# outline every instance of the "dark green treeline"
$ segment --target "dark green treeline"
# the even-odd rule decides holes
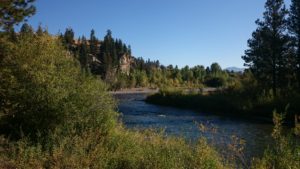
[[[262,90],[271,90],[272,95],[276,96],[279,95],[284,95],[294,90],[299,90],[300,78],[299,74],[300,64],[299,60],[300,56],[299,46],[300,32],[300,2],[297,0],[292,0],[292,4],[289,12],[286,7],[283,0],[267,0],[265,7],[265,11],[263,14],[263,18],[256,21],[257,29],[253,32],[252,37],[248,42],[249,49],[245,51],[245,55],[242,57],[245,62],[245,66],[247,66],[253,74],[259,85],[257,86]]]
[[[59,37],[64,45],[80,62],[83,70],[89,73],[99,76],[111,86],[111,89],[129,88],[140,87],[153,87],[153,88],[166,86],[179,87],[200,87],[204,86],[217,87],[224,87],[230,85],[235,84],[241,73],[228,72],[223,70],[218,63],[214,63],[209,67],[200,66],[190,67],[186,66],[180,69],[176,66],[171,65],[167,66],[162,65],[159,61],[144,60],[142,57],[134,57],[132,54],[130,45],[126,45],[122,40],[113,38],[111,30],[108,30],[103,40],[101,40],[95,36],[95,30],[91,30],[90,37],[88,40],[84,35],[76,39],[73,29],[67,28],[64,34],[60,34]]]

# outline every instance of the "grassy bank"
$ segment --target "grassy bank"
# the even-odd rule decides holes
[[[105,135],[97,131],[86,131],[82,134],[71,136],[53,135],[48,139],[47,143],[39,142],[34,144],[24,138],[16,142],[12,142],[1,137],[1,143],[0,168],[118,168],[122,169],[151,168],[207,168],[227,168],[221,161],[221,157],[204,140],[200,140],[196,146],[190,146],[182,139],[170,138],[166,139],[160,135],[153,132],[131,132],[126,130],[121,127],[115,127],[112,131]]]
[[[161,90],[157,93],[147,97],[146,102],[165,106],[169,106],[186,109],[190,109],[203,112],[204,113],[213,114],[231,117],[252,119],[253,120],[263,120],[268,122],[272,122],[273,112],[275,109],[279,112],[284,112],[288,105],[288,112],[286,118],[288,122],[293,123],[295,114],[300,111],[300,107],[298,103],[300,97],[296,95],[289,97],[278,97],[276,98],[268,96],[256,95],[250,94],[249,92],[236,90],[222,90],[209,94],[205,94],[197,92],[192,93],[172,88],[169,88]]]

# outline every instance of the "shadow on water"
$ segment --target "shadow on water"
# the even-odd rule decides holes
[[[221,117],[199,112],[155,105],[147,104],[144,100],[148,94],[117,94],[113,96],[118,100],[118,111],[122,114],[121,119],[127,128],[134,129],[146,129],[150,128],[159,130],[164,129],[166,135],[178,136],[182,136],[192,143],[196,141],[200,137],[204,136],[207,140],[215,145],[220,151],[224,150],[224,146],[230,144],[234,135],[246,142],[244,152],[247,159],[254,156],[258,157],[261,156],[264,150],[269,142],[272,129],[272,125],[268,124],[244,120]],[[202,124],[208,128],[213,129],[205,131],[199,129],[199,124]]]

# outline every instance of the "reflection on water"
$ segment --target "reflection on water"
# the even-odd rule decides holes
[[[156,129],[164,129],[166,135],[184,136],[189,141],[193,142],[202,136],[206,137],[211,142],[212,142],[220,149],[224,148],[225,144],[229,144],[231,136],[236,135],[237,137],[246,141],[245,153],[247,157],[254,156],[260,156],[263,150],[269,142],[272,129],[272,125],[268,124],[248,122],[244,120],[233,119],[216,116],[193,111],[160,106],[145,103],[144,100],[147,94],[119,94],[115,96],[119,102],[118,111],[122,114],[121,118],[126,127],[130,128],[141,129],[153,128]],[[203,124],[211,128],[217,129],[216,133],[211,130],[205,131],[199,131],[199,124]]]

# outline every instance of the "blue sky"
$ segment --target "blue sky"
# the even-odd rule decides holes
[[[114,37],[120,38],[132,47],[133,55],[137,57],[149,58],[152,60],[158,60],[165,65],[173,64],[182,67],[186,65],[193,66],[201,64],[207,66],[213,62],[217,62],[224,68],[231,66],[243,67],[243,61],[241,57],[247,47],[247,42],[256,26],[254,23],[257,18],[261,18],[264,8],[265,0],[83,0],[37,0],[36,4],[37,10],[37,14],[28,20],[35,28],[39,23],[48,28],[49,32],[55,34],[59,32],[64,32],[67,27],[73,28],[77,36],[84,35],[88,37],[92,28],[95,29],[97,36],[102,39],[105,34],[107,29],[111,29]]]

